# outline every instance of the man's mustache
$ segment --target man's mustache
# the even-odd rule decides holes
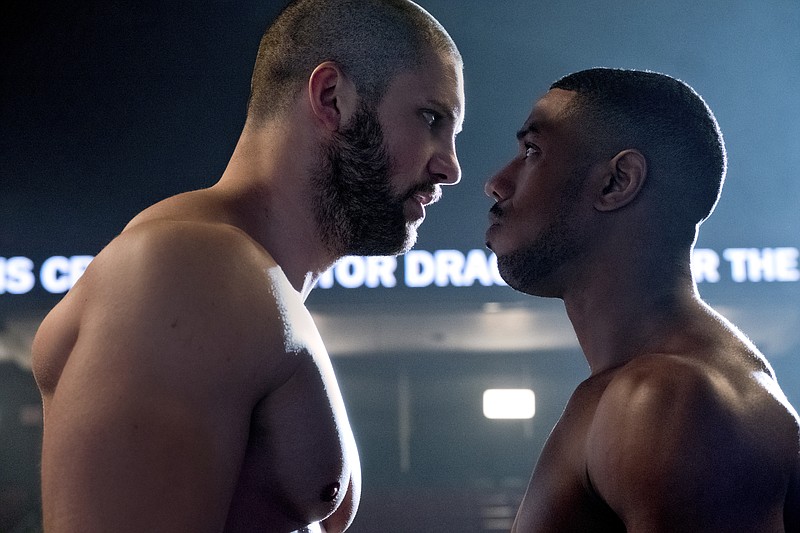
[[[431,200],[428,205],[435,203],[441,199],[442,193],[441,187],[437,184],[432,183],[428,183],[416,187],[409,191],[404,197],[404,201],[413,197],[418,194],[429,196]]]

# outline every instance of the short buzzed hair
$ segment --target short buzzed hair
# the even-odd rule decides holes
[[[551,88],[577,92],[573,110],[586,127],[590,144],[612,156],[624,149],[638,149],[648,161],[648,178],[644,183],[662,200],[665,213],[670,212],[669,217],[697,224],[709,216],[717,203],[726,172],[727,162],[723,138],[714,114],[699,94],[687,84],[667,75],[649,71],[600,68],[595,68],[567,75],[552,84]]]
[[[248,121],[257,125],[284,113],[305,84],[314,68],[325,61],[335,61],[353,82],[367,106],[374,107],[379,104],[388,85],[398,72],[422,67],[431,51],[447,54],[461,65],[461,57],[454,43],[443,27],[425,10],[409,0],[294,0],[283,10],[262,37],[251,82],[251,91],[248,107]]]

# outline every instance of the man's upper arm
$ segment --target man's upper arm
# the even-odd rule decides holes
[[[690,531],[767,531],[775,525],[769,515],[775,508],[767,499],[753,494],[760,489],[780,491],[771,476],[775,470],[761,451],[753,448],[752,441],[744,437],[744,428],[737,412],[735,392],[719,385],[719,381],[696,366],[668,361],[664,366],[644,365],[611,381],[599,403],[587,443],[587,470],[593,487],[625,523],[629,532]]]
[[[213,258],[213,238],[196,249],[182,249],[178,242],[128,243],[129,251],[113,251],[98,257],[86,285],[79,334],[47,408],[43,452],[43,501],[46,525],[57,531],[214,531],[222,529],[247,440],[250,411],[257,400],[257,384],[246,354],[255,344],[247,328],[247,291],[219,277],[229,272]]]

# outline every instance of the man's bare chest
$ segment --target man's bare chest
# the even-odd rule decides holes
[[[294,529],[323,519],[340,505],[348,488],[353,470],[358,468],[358,459],[348,421],[338,398],[330,395],[338,395],[338,389],[312,361],[297,370],[287,382],[258,405],[252,414],[251,431],[230,514],[247,517],[248,523],[243,530],[283,520]]]

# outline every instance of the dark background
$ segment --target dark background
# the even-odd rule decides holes
[[[30,257],[37,266],[49,256],[95,255],[139,210],[173,193],[211,185],[222,173],[243,125],[250,73],[261,32],[285,2],[224,1],[184,2],[87,0],[79,3],[11,2],[0,9],[0,258]],[[574,387],[588,372],[559,302],[527,298],[505,287],[316,289],[308,300],[332,355],[364,463],[364,499],[352,531],[506,531],[535,459]],[[465,61],[466,122],[457,143],[463,174],[462,184],[445,189],[444,200],[428,211],[417,249],[481,249],[489,201],[482,193],[484,181],[516,151],[514,133],[551,81],[569,72],[595,66],[653,69],[684,79],[702,94],[715,112],[727,141],[730,169],[720,205],[702,229],[698,247],[707,249],[800,247],[798,208],[800,153],[800,4],[796,0],[639,2],[633,0],[556,2],[493,0],[421,0],[421,4],[442,22],[459,46]],[[26,369],[30,338],[43,314],[60,298],[37,285],[29,294],[0,294],[0,378],[0,498],[0,531],[22,530],[35,514],[37,448],[34,385]],[[702,283],[700,293],[744,330],[768,355],[789,398],[800,406],[800,282],[733,282],[728,272],[718,283]],[[491,422],[481,415],[481,391],[494,386],[527,386],[537,393],[537,412],[533,421]]]

